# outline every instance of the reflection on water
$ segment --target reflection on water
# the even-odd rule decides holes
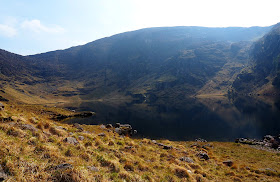
[[[86,118],[77,118],[67,121],[71,123],[76,122],[86,124],[114,123],[118,122],[131,124],[138,132],[139,136],[155,139],[164,138],[172,140],[193,140],[199,137],[209,140],[226,141],[232,141],[237,137],[260,138],[267,134],[275,135],[280,133],[280,102],[276,101],[268,101],[251,98],[238,98],[233,101],[223,97],[221,98],[186,99],[178,101],[162,100],[158,100],[154,103],[128,103],[116,104],[100,102],[85,102],[79,105],[78,110],[88,110],[97,112],[96,117]]]

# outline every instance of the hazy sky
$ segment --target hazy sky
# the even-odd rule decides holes
[[[279,10],[280,4],[280,0],[178,0],[28,0],[24,1],[20,0],[0,0],[0,48],[23,55],[39,53],[48,51],[67,48],[72,46],[84,44],[91,41],[118,33],[150,27],[169,26],[200,26],[217,27],[240,26],[269,26],[280,22],[280,15]]]

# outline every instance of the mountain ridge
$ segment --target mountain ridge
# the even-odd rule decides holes
[[[94,41],[81,46],[72,47],[67,49],[54,51],[34,55],[19,57],[28,60],[34,69],[30,69],[31,75],[22,74],[27,81],[23,82],[22,90],[28,89],[35,90],[34,88],[41,90],[36,93],[42,97],[46,94],[50,94],[58,97],[62,96],[68,98],[75,96],[82,100],[99,99],[106,97],[139,97],[139,94],[150,100],[162,97],[173,97],[182,98],[192,96],[199,94],[226,94],[237,74],[244,66],[248,61],[248,50],[253,41],[267,33],[272,27],[256,27],[244,28],[240,27],[222,28],[192,27],[159,27],[143,29],[122,33]]]

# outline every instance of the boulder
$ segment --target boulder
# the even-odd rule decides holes
[[[265,135],[263,139],[269,141],[273,141],[274,139],[274,137],[270,135]]]
[[[101,129],[106,129],[106,126],[105,125],[101,125],[100,128]]]
[[[80,140],[84,140],[84,136],[78,136],[79,141]]]
[[[189,157],[181,157],[179,160],[189,163],[194,163],[193,159],[192,159]]]
[[[118,128],[122,125],[120,123],[116,123],[115,126],[115,128]]]
[[[197,153],[196,156],[200,159],[209,160],[210,158],[207,153],[201,152]]]
[[[107,129],[113,128],[112,124],[108,124],[107,123],[106,128],[109,128]]]
[[[118,123],[117,122],[116,127],[114,131],[119,134],[121,135],[132,136],[132,135],[137,133],[137,131],[132,129],[132,126],[128,124],[120,124]]]
[[[72,137],[68,137],[66,138],[62,141],[70,144],[75,145],[79,144],[79,142],[75,139],[77,138]]]

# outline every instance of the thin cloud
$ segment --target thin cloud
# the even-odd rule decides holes
[[[13,37],[17,35],[17,30],[14,28],[10,26],[2,24],[0,24],[0,35],[7,37]]]
[[[37,20],[35,19],[33,20],[28,20],[24,21],[21,25],[21,28],[29,30],[34,32],[37,33],[45,32],[46,33],[61,33],[65,32],[64,28],[61,27],[56,25],[52,27],[49,27],[44,25],[39,21],[41,20]]]

